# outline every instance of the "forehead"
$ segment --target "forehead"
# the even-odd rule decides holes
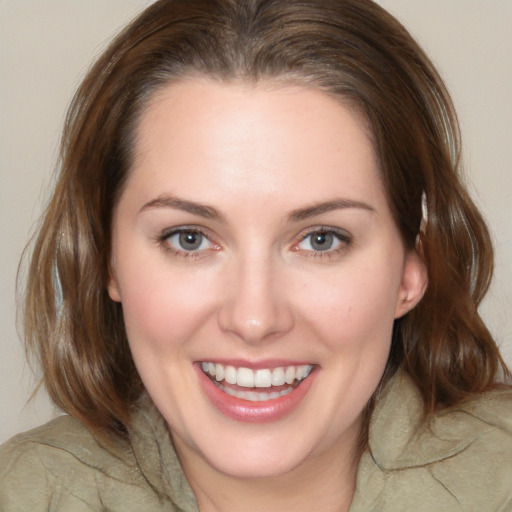
[[[185,188],[199,200],[207,200],[218,192],[230,196],[251,198],[258,192],[277,200],[292,186],[295,200],[306,202],[329,200],[332,195],[356,195],[355,200],[383,194],[373,147],[363,116],[318,89],[270,83],[247,84],[243,83],[224,83],[205,79],[184,81],[166,87],[153,96],[140,119],[137,129],[134,164],[128,182],[134,182],[149,194],[182,192]]]

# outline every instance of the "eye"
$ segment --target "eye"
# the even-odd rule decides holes
[[[330,254],[341,251],[349,245],[351,241],[351,237],[348,233],[330,228],[320,228],[305,234],[299,243],[295,246],[296,250]]]
[[[166,233],[162,236],[162,240],[165,244],[167,249],[173,250],[178,254],[195,253],[217,247],[209,239],[206,235],[199,230],[190,228],[179,228]]]

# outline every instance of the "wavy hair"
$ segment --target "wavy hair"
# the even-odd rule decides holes
[[[157,0],[119,34],[87,74],[73,100],[65,122],[56,185],[34,242],[25,291],[24,326],[27,351],[38,356],[45,385],[55,404],[96,430],[125,433],[130,417],[130,406],[144,390],[128,348],[121,305],[111,300],[107,292],[112,212],[130,170],[137,122],[153,94],[173,82],[198,75],[228,82],[274,80],[316,87],[364,114],[370,128],[390,208],[406,247],[419,249],[427,265],[429,285],[424,297],[415,309],[395,323],[387,376],[400,366],[412,376],[423,396],[426,412],[449,406],[496,386],[500,372],[508,372],[492,337],[476,311],[491,281],[493,262],[492,244],[486,225],[461,181],[459,129],[451,100],[438,73],[423,51],[398,21],[371,0]],[[422,222],[422,201],[429,220]]]

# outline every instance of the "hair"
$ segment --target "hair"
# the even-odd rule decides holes
[[[113,210],[131,168],[138,121],[153,94],[172,83],[199,75],[222,81],[281,81],[319,89],[362,113],[369,126],[391,212],[407,249],[418,249],[426,264],[429,284],[424,297],[415,309],[395,322],[386,379],[400,366],[410,375],[421,391],[427,414],[497,386],[500,374],[510,375],[494,341],[476,310],[490,285],[493,266],[493,250],[487,227],[461,181],[459,128],[449,94],[430,60],[401,24],[371,0],[160,0],[150,6],[119,34],[86,75],[71,104],[64,127],[57,182],[34,243],[25,292],[24,327],[28,354],[36,355],[42,367],[44,383],[51,398],[58,406],[96,430],[124,435],[129,424],[131,406],[144,390],[128,347],[121,305],[111,300],[107,291]],[[422,216],[422,203],[429,216]]]

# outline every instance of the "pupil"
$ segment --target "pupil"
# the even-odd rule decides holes
[[[313,237],[312,242],[312,246],[315,250],[322,251],[328,250],[332,246],[333,238],[332,233],[316,233]]]
[[[179,241],[182,248],[188,250],[192,250],[197,249],[201,245],[202,239],[202,235],[198,233],[190,232],[182,232],[179,237]]]

